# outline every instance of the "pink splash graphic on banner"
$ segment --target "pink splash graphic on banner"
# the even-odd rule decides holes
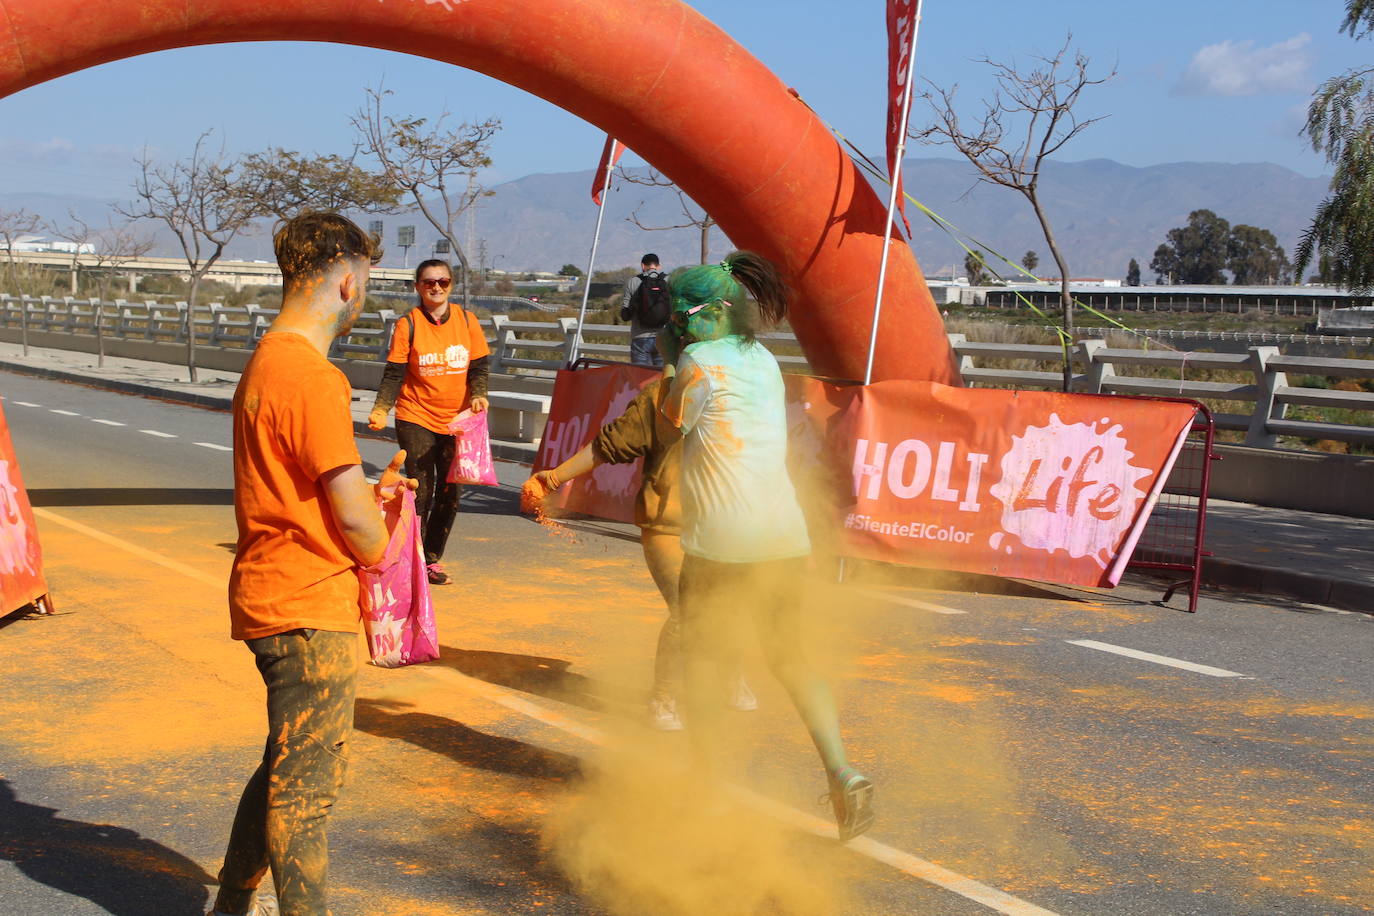
[[[1104,418],[1097,423],[1065,423],[1053,413],[1045,426],[1027,426],[1021,434],[1012,437],[1011,447],[1001,458],[1001,479],[989,491],[1002,503],[1001,524],[1003,531],[991,535],[988,546],[1010,553],[1013,547],[1002,540],[1004,534],[1018,539],[1026,548],[1051,552],[1061,550],[1074,558],[1091,558],[1105,570],[1126,533],[1131,529],[1139,502],[1145,495],[1138,485],[1153,474],[1150,468],[1136,466],[1121,425]]]
[[[23,574],[32,575],[38,573],[38,558],[30,552],[31,538],[25,515],[21,510],[21,490],[11,481],[10,462],[0,459],[0,574],[9,575]]]

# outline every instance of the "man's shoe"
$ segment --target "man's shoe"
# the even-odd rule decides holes
[[[207,916],[279,916],[279,907],[275,897],[267,894],[258,893],[254,898],[248,909],[242,914],[233,914],[213,909],[208,911]]]
[[[832,806],[840,842],[846,842],[868,830],[876,818],[872,807],[873,785],[868,779],[851,767],[846,767],[836,773],[829,775],[829,789],[828,798]]]
[[[758,701],[742,674],[735,677],[730,689],[729,705],[734,709],[740,711],[755,711],[758,707]]]
[[[429,584],[434,585],[445,585],[453,583],[452,577],[446,572],[441,563],[434,562],[427,565],[426,570]]]
[[[656,729],[662,731],[681,731],[684,727],[677,713],[675,698],[669,697],[656,697],[650,700],[650,724]]]

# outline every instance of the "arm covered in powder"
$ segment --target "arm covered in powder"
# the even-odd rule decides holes
[[[470,399],[487,398],[489,394],[490,360],[487,355],[473,360],[469,365],[467,379],[469,395]]]

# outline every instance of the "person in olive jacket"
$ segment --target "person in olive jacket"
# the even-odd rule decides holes
[[[535,502],[575,477],[591,472],[600,464],[628,464],[643,456],[641,484],[635,500],[635,523],[641,530],[641,544],[646,564],[666,604],[668,613],[658,638],[650,706],[651,724],[664,731],[683,728],[677,713],[677,696],[681,688],[682,669],[678,582],[684,555],[680,543],[682,510],[678,492],[682,447],[681,436],[662,437],[666,428],[658,418],[668,389],[666,378],[650,383],[633,399],[621,416],[605,425],[593,441],[556,468],[535,473],[525,487],[525,496]],[[757,701],[744,678],[737,670],[728,677],[729,701],[734,708],[747,711],[757,709]]]

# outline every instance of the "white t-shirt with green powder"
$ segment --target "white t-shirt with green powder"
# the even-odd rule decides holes
[[[666,418],[680,429],[685,437],[681,476],[683,519],[682,547],[686,553],[718,562],[760,562],[809,555],[811,547],[805,521],[787,470],[787,432],[784,385],[776,359],[759,343],[746,344],[738,335],[693,344],[680,357],[672,387],[662,410]]]

